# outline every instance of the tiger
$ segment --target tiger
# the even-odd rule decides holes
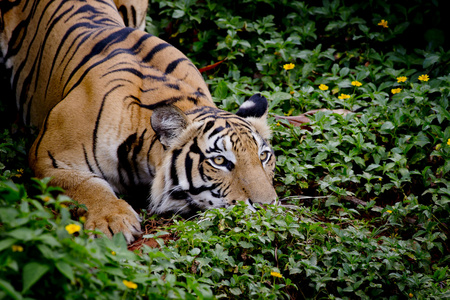
[[[118,10],[120,15],[124,22],[124,25],[128,27],[136,28],[141,30],[145,30],[147,10],[148,8],[148,0],[114,0],[114,3]]]
[[[269,101],[258,92],[244,101],[235,114],[219,109],[215,104],[201,73],[185,55],[168,43],[137,28],[126,27],[115,0],[11,0],[0,2],[0,61],[9,72],[10,84],[23,123],[36,128],[38,134],[29,152],[29,164],[37,178],[49,177],[51,184],[63,188],[66,194],[87,209],[78,209],[86,219],[84,226],[95,236],[98,231],[109,237],[121,232],[129,244],[141,235],[141,218],[134,208],[143,206],[152,214],[172,214],[187,215],[211,209],[229,207],[241,201],[253,210],[260,204],[277,204],[277,196],[273,183],[275,168],[275,154],[269,142],[271,133],[267,118]]]

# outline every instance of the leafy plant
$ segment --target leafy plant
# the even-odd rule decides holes
[[[6,121],[0,135],[0,298],[41,298],[52,293],[53,298],[150,298],[155,299],[268,298],[391,299],[450,298],[449,250],[448,243],[450,216],[450,119],[449,106],[450,84],[450,55],[446,39],[442,3],[417,0],[407,2],[365,1],[284,1],[258,0],[236,2],[151,0],[147,30],[164,38],[187,54],[199,68],[222,62],[204,73],[217,106],[232,112],[252,94],[259,92],[269,100],[269,121],[273,130],[272,143],[277,157],[276,188],[282,203],[291,208],[272,206],[250,213],[241,204],[227,210],[210,210],[191,220],[180,219],[145,236],[144,241],[155,240],[159,247],[129,251],[121,234],[109,239],[91,239],[83,227],[83,221],[71,215],[69,209],[78,207],[57,188],[49,187],[47,180],[31,180],[31,171],[26,166],[26,151],[33,140]],[[278,116],[294,117],[315,109],[327,109],[306,115],[310,122],[296,127]],[[10,115],[10,106],[1,103],[0,113]],[[147,227],[157,217],[144,216]],[[338,109],[347,109],[345,114],[336,113]],[[172,239],[162,239],[167,233]]]

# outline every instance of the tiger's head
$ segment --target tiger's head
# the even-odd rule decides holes
[[[168,212],[183,214],[188,214],[207,209],[226,207],[234,204],[238,201],[243,201],[253,208],[253,203],[270,204],[276,203],[277,196],[272,183],[275,166],[275,155],[267,140],[270,136],[270,130],[266,119],[268,102],[261,94],[256,94],[242,104],[236,115],[213,107],[199,107],[184,113],[175,106],[163,106],[154,110],[151,119],[152,127],[166,151],[166,155],[161,168],[157,171],[152,187],[149,211],[157,214]]]

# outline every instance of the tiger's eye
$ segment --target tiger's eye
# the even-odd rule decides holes
[[[223,165],[225,162],[225,158],[222,156],[217,156],[213,158],[213,162],[217,165]]]
[[[269,154],[268,151],[265,151],[260,154],[260,159],[261,161],[265,161],[268,157]]]

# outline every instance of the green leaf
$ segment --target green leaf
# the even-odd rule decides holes
[[[365,171],[367,172],[371,171],[380,167],[380,165],[378,164],[370,164],[366,169]]]
[[[391,130],[395,128],[394,124],[392,122],[388,121],[386,122],[381,126],[380,130]]]
[[[305,63],[303,66],[302,71],[302,75],[303,77],[307,77],[314,69],[314,65],[311,63]]]
[[[30,262],[24,266],[23,271],[22,277],[23,283],[23,288],[22,293],[24,293],[30,289],[45,273],[49,271],[49,266],[47,265],[36,262]]]
[[[425,145],[430,143],[429,139],[423,132],[419,132],[415,140],[415,144],[420,146],[421,147],[425,146]]]
[[[254,246],[253,244],[245,241],[240,241],[239,244],[241,247],[246,248],[253,248]]]
[[[43,234],[38,237],[35,239],[41,241],[45,244],[46,244],[51,247],[60,247],[61,245],[61,244],[55,237],[50,234]]]
[[[214,97],[219,99],[220,100],[224,99],[227,97],[228,93],[228,89],[227,85],[225,81],[220,81],[222,82],[219,82],[214,91]]]
[[[186,13],[182,10],[175,10],[172,15],[172,16],[174,19],[178,19],[184,16],[185,14]]]
[[[16,291],[12,285],[8,282],[4,281],[5,280],[0,279],[0,290],[3,290],[6,294],[10,296],[14,299],[19,299],[17,300],[23,299],[20,293]]]
[[[1,240],[0,243],[0,251],[1,251],[12,246],[13,245],[17,242],[17,239],[11,238],[6,238],[8,239]]]
[[[240,288],[231,288],[230,291],[232,294],[237,296],[242,294],[242,292]]]
[[[322,161],[327,158],[328,154],[325,152],[320,152],[315,158],[314,164],[315,162],[316,166],[318,164]]]
[[[67,263],[63,261],[57,261],[55,265],[60,272],[70,280],[73,282],[74,280],[74,273],[71,266]]]
[[[433,53],[427,53],[425,56],[425,60],[423,62],[423,68],[426,69],[432,65],[439,61],[440,57],[440,55]]]
[[[197,248],[194,248],[189,251],[190,255],[195,256],[201,253],[201,249],[200,249],[196,247]]]
[[[282,92],[275,92],[275,93],[271,95],[271,99],[270,100],[274,101],[278,101],[290,99],[291,97],[292,96],[288,93]]]
[[[40,229],[36,229],[36,230],[29,228],[20,228],[13,230],[7,234],[10,236],[19,239],[17,240],[28,241],[34,239],[34,238],[39,236],[42,232],[42,230]]]
[[[19,213],[16,208],[10,207],[4,207],[0,208],[0,222],[8,224],[14,221]]]
[[[102,270],[107,273],[113,275],[115,275],[119,277],[124,277],[124,273],[123,273],[122,269],[121,269],[117,267],[103,267]]]

